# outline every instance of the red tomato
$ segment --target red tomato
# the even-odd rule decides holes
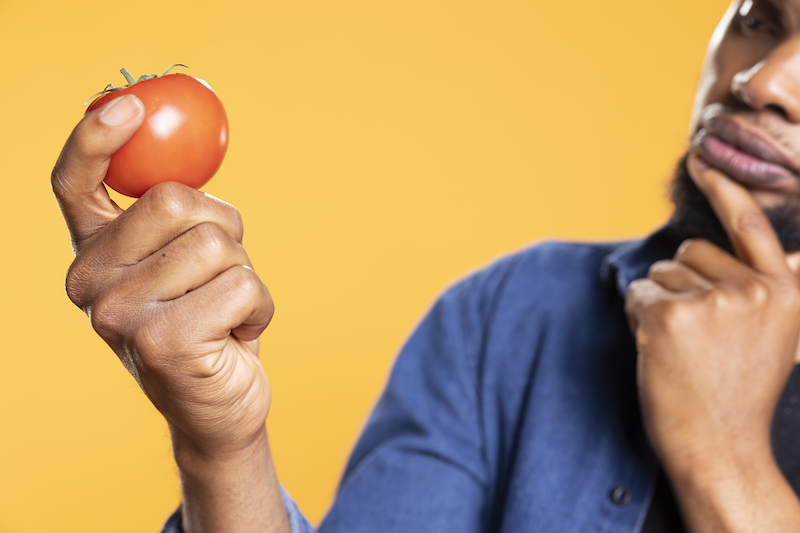
[[[145,122],[129,141],[113,155],[104,181],[109,187],[127,196],[139,197],[155,184],[167,181],[176,181],[198,189],[212,178],[221,165],[228,146],[229,130],[227,116],[220,99],[207,83],[197,78],[182,74],[171,74],[137,82],[122,89],[108,92],[93,102],[87,109],[87,113],[125,94],[134,94],[143,102],[145,109]]]

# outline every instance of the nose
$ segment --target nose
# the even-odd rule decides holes
[[[737,98],[750,107],[756,110],[771,110],[781,114],[788,120],[794,123],[800,123],[800,36],[790,38],[777,47],[764,59],[752,67],[735,75],[732,81],[731,91]]]

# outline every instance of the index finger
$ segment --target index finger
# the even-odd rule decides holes
[[[110,198],[102,182],[105,177],[111,156],[131,138],[144,120],[144,107],[140,100],[132,95],[124,95],[85,115],[70,135],[56,163],[51,176],[51,185],[69,230],[76,253],[80,244],[118,216],[121,210]]]
[[[742,261],[757,271],[768,275],[783,276],[791,273],[787,265],[784,251],[773,228],[764,212],[747,189],[715,169],[708,166],[697,154],[693,154],[687,162],[687,167],[694,182],[707,198],[730,239],[735,255]]]

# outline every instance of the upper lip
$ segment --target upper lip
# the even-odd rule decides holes
[[[739,150],[764,161],[782,166],[798,175],[798,168],[785,148],[760,130],[755,128],[735,117],[719,115],[706,121],[704,125],[708,133],[717,137]]]

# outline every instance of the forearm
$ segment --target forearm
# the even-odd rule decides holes
[[[671,480],[688,531],[692,533],[724,533],[789,532],[800,531],[800,503],[791,487],[781,473],[770,451],[724,460],[715,460],[691,471],[670,474]]]
[[[181,507],[184,533],[232,533],[237,532],[286,533],[290,531],[287,513],[282,498],[265,431],[248,447],[234,454],[229,454],[224,457],[213,457],[206,453],[200,453],[173,430],[173,447],[180,474],[183,503]]]

